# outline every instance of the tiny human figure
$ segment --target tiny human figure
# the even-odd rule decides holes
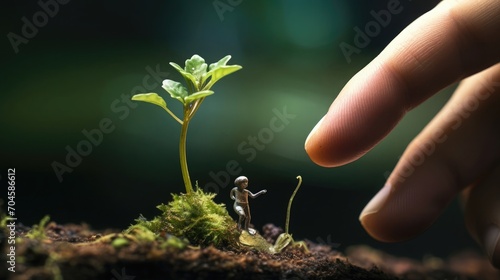
[[[234,180],[235,187],[230,191],[230,199],[235,200],[233,208],[239,216],[238,227],[239,230],[245,230],[252,235],[253,235],[257,232],[253,229],[249,228],[251,217],[249,205],[248,200],[248,196],[255,198],[268,191],[265,189],[260,191],[255,194],[246,189],[248,186],[248,178],[244,176],[240,176]]]

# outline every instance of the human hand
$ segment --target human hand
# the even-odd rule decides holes
[[[455,196],[461,193],[465,203],[465,219],[468,230],[477,242],[483,247],[494,265],[500,269],[500,66],[500,3],[496,0],[468,1],[464,0],[450,1],[445,0],[404,29],[376,58],[353,77],[342,90],[325,115],[311,132],[306,141],[305,148],[312,160],[319,165],[330,167],[339,166],[358,159],[384,138],[406,113],[443,88],[466,77],[443,109],[409,145],[384,186],[362,211],[360,221],[369,234],[379,240],[389,242],[406,240],[419,234],[431,225]]]

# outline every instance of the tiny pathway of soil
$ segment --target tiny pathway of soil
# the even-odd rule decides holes
[[[0,242],[2,266],[0,273],[0,279],[25,280],[43,280],[47,279],[66,280],[92,279],[135,280],[158,279],[319,279],[454,279],[500,279],[500,273],[492,267],[484,257],[472,252],[465,252],[446,260],[432,258],[421,262],[411,259],[395,257],[365,246],[354,246],[341,253],[328,246],[307,241],[309,252],[297,247],[288,247],[283,252],[273,255],[243,248],[230,250],[211,247],[201,248],[188,246],[182,249],[171,247],[163,248],[156,242],[130,242],[121,246],[112,245],[111,242],[98,242],[102,236],[112,234],[121,235],[118,231],[97,232],[92,230],[86,225],[60,225],[50,222],[45,229],[46,238],[42,239],[24,237],[30,228],[18,225],[17,234],[21,239],[16,245],[17,264],[14,272],[7,271],[6,263],[7,245],[5,232],[0,231]],[[262,236],[272,243],[283,230],[270,224],[265,226]]]

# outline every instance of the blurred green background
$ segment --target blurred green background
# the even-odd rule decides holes
[[[250,191],[268,188],[268,193],[252,202],[253,223],[259,228],[269,221],[283,226],[287,202],[300,173],[305,180],[293,207],[291,229],[295,237],[340,244],[340,251],[353,244],[365,243],[392,253],[419,258],[427,254],[445,256],[457,250],[474,245],[466,233],[456,202],[430,230],[414,240],[399,244],[385,244],[374,241],[362,229],[357,218],[363,207],[382,185],[405,148],[448,99],[452,89],[445,90],[408,114],[390,135],[363,158],[345,166],[331,169],[321,168],[310,161],[303,148],[305,138],[349,79],[380,52],[386,44],[413,20],[436,5],[437,1],[400,1],[401,12],[392,15],[389,23],[348,61],[339,46],[343,42],[354,45],[355,27],[363,28],[374,19],[371,11],[387,10],[388,1],[242,1],[70,1],[64,5],[57,2],[58,11],[45,19],[38,13],[44,10],[37,1],[26,1],[2,8],[2,48],[1,77],[4,90],[0,96],[1,153],[2,197],[6,195],[6,169],[16,167],[17,179],[16,205],[19,221],[30,226],[47,213],[58,223],[89,223],[95,228],[125,228],[141,213],[150,218],[159,213],[155,206],[170,199],[170,193],[183,191],[178,158],[179,125],[159,108],[148,104],[130,103],[128,97],[145,89],[162,94],[171,108],[180,115],[180,103],[170,98],[160,86],[164,78],[182,81],[181,77],[167,64],[172,61],[184,66],[184,60],[196,53],[204,57],[209,64],[228,54],[233,55],[230,64],[241,64],[244,69],[225,78],[214,87],[215,95],[207,98],[191,124],[188,135],[188,158],[192,180],[198,180],[200,186],[219,193],[215,200],[231,205],[228,195],[232,184],[224,185],[226,164],[235,161],[250,181]],[[82,131],[96,132],[103,120],[110,122],[112,128],[71,171],[63,174],[61,183],[53,169],[54,162],[66,165],[67,149],[75,149],[87,138]],[[294,116],[283,130],[272,134],[262,150],[256,150],[255,157],[237,150],[240,145],[249,149],[248,138],[268,128],[275,111],[284,109]],[[23,37],[24,17],[33,24],[34,16],[40,27],[15,48],[8,39],[11,32]]]

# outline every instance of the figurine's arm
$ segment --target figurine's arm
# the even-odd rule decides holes
[[[253,198],[255,198],[261,195],[262,194],[268,193],[267,192],[267,190],[266,189],[262,190],[258,192],[255,194],[254,194],[248,190],[244,190],[248,192],[250,197]]]
[[[230,197],[232,200],[236,200],[235,191],[236,193],[236,187],[232,189],[230,193]]]

